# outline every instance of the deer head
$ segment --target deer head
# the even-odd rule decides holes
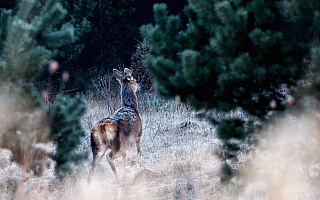
[[[114,75],[114,76],[121,86],[121,93],[122,105],[132,107],[138,110],[138,107],[136,93],[139,88],[139,84],[135,81],[137,80],[133,78],[132,73],[128,68],[125,68],[123,73],[117,70],[118,69],[113,69]]]
[[[123,73],[117,70],[118,69],[113,69],[114,75],[114,76],[121,86],[125,85],[124,84],[131,89],[132,89],[133,92],[136,92],[139,88],[139,84],[135,81],[137,80],[133,78],[132,73],[128,68],[125,68]]]

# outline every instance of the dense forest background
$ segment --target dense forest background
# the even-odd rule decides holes
[[[129,67],[131,66],[131,57],[138,43],[142,41],[139,29],[142,24],[154,23],[153,12],[153,4],[158,3],[167,3],[170,13],[182,16],[185,25],[187,18],[183,14],[183,9],[188,2],[185,0],[178,0],[174,1],[164,0],[128,0],[93,0],[83,1],[61,0],[63,6],[68,12],[62,23],[71,23],[75,26],[76,41],[70,45],[54,49],[55,55],[54,59],[58,60],[60,65],[59,71],[55,73],[51,80],[53,84],[56,83],[53,88],[53,92],[58,89],[61,76],[64,71],[68,71],[70,75],[70,80],[64,89],[70,94],[86,91],[93,88],[92,80],[97,80],[99,76],[103,76],[112,72],[112,68],[118,67],[119,65]],[[47,85],[48,70],[44,69],[34,82],[39,90],[43,90]],[[2,0],[0,3],[0,8],[12,9],[17,12],[18,8],[19,0]],[[44,4],[46,0],[38,0],[32,12],[35,15]]]

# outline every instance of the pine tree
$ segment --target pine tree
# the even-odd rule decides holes
[[[69,71],[71,76],[70,80],[66,85],[66,90],[71,89],[76,92],[85,90],[92,89],[92,79],[98,76],[103,76],[112,70],[113,67],[122,64],[129,65],[131,54],[136,44],[136,40],[139,36],[138,26],[134,19],[135,10],[133,1],[121,0],[101,0],[97,1],[95,0],[79,1],[63,0],[62,3],[69,13],[64,21],[74,24],[77,39],[74,44],[57,48],[57,57],[61,66],[60,70],[52,79],[57,80],[61,77],[56,75],[61,74],[64,70]],[[44,71],[37,81],[38,83],[45,80],[48,72]],[[56,84],[54,88],[59,87]]]
[[[70,73],[71,78],[68,82],[65,89],[73,89],[82,90],[79,88],[84,88],[88,82],[83,80],[90,80],[94,74],[88,73],[87,66],[83,66],[82,61],[83,57],[89,58],[87,56],[83,56],[82,52],[88,45],[92,45],[88,39],[92,33],[92,23],[94,16],[94,10],[97,9],[97,1],[93,0],[80,1],[66,0],[62,0],[61,2],[64,7],[68,12],[68,13],[63,21],[70,23],[74,25],[76,38],[75,42],[70,45],[66,45],[57,49],[57,58],[61,67],[60,72],[67,71]]]
[[[320,45],[320,2],[315,0],[303,0],[301,1],[282,1],[279,6],[285,19],[289,22],[295,31],[295,34],[299,35],[299,40],[305,40],[309,41],[309,46],[310,48],[308,57],[305,59],[307,63],[304,76],[299,85],[300,86],[295,93],[295,100],[299,102],[300,106],[305,109],[310,113],[314,113],[315,111],[319,110],[320,106],[320,98],[318,94],[320,89]]]
[[[180,96],[182,101],[187,103],[197,110],[203,111],[202,115],[212,121],[217,127],[217,135],[223,142],[226,150],[223,154],[225,159],[233,158],[240,147],[238,142],[247,139],[257,126],[263,124],[269,120],[272,113],[285,110],[290,105],[287,101],[291,93],[296,87],[304,71],[305,63],[302,62],[303,58],[308,55],[310,42],[314,40],[318,41],[318,23],[320,7],[318,1],[308,1],[254,0],[250,1],[240,0],[189,0],[185,11],[190,20],[186,29],[181,31],[181,23],[178,16],[169,16],[165,4],[154,4],[154,11],[155,25],[145,25],[141,27],[142,34],[152,46],[147,62],[147,66],[153,74],[161,94],[169,97]],[[317,52],[316,48],[311,52]]]
[[[146,92],[150,91],[149,92],[153,90],[153,79],[151,74],[149,73],[147,68],[145,64],[145,60],[146,60],[150,50],[150,44],[145,40],[142,41],[137,44],[135,52],[132,54],[131,59],[131,66],[138,83],[140,83],[140,87],[141,87],[139,91]]]
[[[52,141],[55,145],[55,152],[69,151],[63,159],[63,162],[76,162],[83,158],[82,154],[78,156],[74,151],[79,143],[79,139],[83,134],[83,130],[81,133],[80,121],[85,109],[85,105],[77,98],[67,101],[58,99],[51,107],[45,108],[42,103],[40,96],[34,88],[32,82],[42,68],[49,63],[53,55],[51,48],[56,48],[74,41],[74,30],[73,26],[67,23],[62,24],[58,23],[65,17],[66,11],[57,0],[48,0],[37,15],[32,11],[35,4],[35,0],[22,0],[16,15],[10,10],[0,9],[0,99],[6,112],[1,113],[0,138],[1,148],[9,148],[13,153],[13,160],[23,165],[28,169],[40,174],[44,159],[48,156],[47,152],[37,148],[36,144],[40,142],[44,143]],[[60,145],[61,139],[56,136],[58,131],[65,134],[63,141],[67,144],[72,144],[69,148],[64,145]],[[55,170],[60,171],[60,167],[67,171],[56,156],[51,157],[58,163]],[[78,138],[73,137],[75,133],[80,133]],[[58,118],[62,113],[65,115],[64,118]],[[70,115],[66,115],[65,112],[70,112]],[[45,112],[47,108],[50,112]],[[58,126],[62,130],[57,130]],[[75,111],[76,115],[72,115]],[[47,130],[51,128],[51,132]],[[72,112],[69,110],[73,108]]]
[[[49,123],[51,128],[50,131],[50,135],[54,143],[56,148],[51,157],[56,161],[56,175],[60,178],[62,178],[72,170],[75,165],[80,163],[83,159],[87,158],[87,152],[79,152],[75,153],[82,141],[86,134],[82,128],[81,123],[79,116],[84,116],[86,109],[85,102],[78,96],[74,98],[62,97],[61,96],[48,108]]]
[[[71,78],[65,85],[64,90],[78,91],[80,88],[84,88],[85,82],[84,80],[89,78],[84,78],[85,75],[91,78],[92,74],[89,75],[82,65],[82,57],[81,55],[83,50],[85,49],[89,42],[87,39],[91,33],[92,27],[91,21],[93,17],[93,12],[97,5],[97,4],[94,0],[82,1],[61,0],[62,5],[67,11],[67,13],[60,23],[72,24],[74,26],[74,30],[75,34],[74,41],[70,44],[59,47],[51,49],[56,53],[55,57],[59,62],[59,70],[55,74],[51,75],[50,80],[51,89],[53,93],[57,93],[59,89],[61,79],[61,75],[65,72],[69,73]],[[47,70],[43,69],[37,77],[34,82],[36,87],[40,90],[44,89],[48,83],[47,83],[49,74]],[[40,0],[35,3],[35,7],[33,10],[36,14],[39,9],[47,2],[44,0]]]

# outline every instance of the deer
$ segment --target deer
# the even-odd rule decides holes
[[[123,167],[125,168],[126,153],[136,144],[137,150],[137,154],[135,158],[135,162],[138,160],[141,154],[140,144],[140,140],[142,133],[142,125],[138,107],[138,103],[136,93],[139,86],[135,79],[133,78],[132,73],[128,68],[125,68],[123,73],[113,68],[113,74],[115,78],[119,83],[121,87],[121,98],[122,106],[111,116],[100,120],[92,127],[91,134],[91,146],[93,155],[93,159],[91,165],[91,169],[89,172],[88,183],[90,183],[91,177],[97,164],[98,164],[108,149],[112,149],[106,156],[109,164],[120,186],[123,184],[118,174],[114,164],[114,160],[122,155],[123,161]]]

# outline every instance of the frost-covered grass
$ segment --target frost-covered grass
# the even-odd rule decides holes
[[[10,162],[11,151],[0,149],[0,199],[118,199],[319,199],[320,195],[317,189],[319,185],[320,126],[312,119],[280,120],[277,124],[270,126],[254,150],[248,152],[244,151],[239,154],[238,161],[233,166],[238,169],[236,175],[228,185],[220,182],[220,172],[221,162],[218,158],[216,153],[221,144],[214,134],[215,130],[208,122],[198,119],[195,113],[177,100],[173,101],[165,100],[154,95],[138,95],[140,111],[143,125],[143,134],[141,140],[142,155],[138,163],[134,165],[130,162],[136,155],[135,146],[127,156],[125,171],[122,167],[122,158],[116,160],[116,166],[123,181],[123,187],[119,187],[115,177],[108,163],[105,158],[100,162],[92,178],[92,182],[88,185],[87,180],[89,165],[92,158],[91,152],[88,160],[75,168],[73,174],[60,183],[54,176],[53,169],[54,164],[48,158],[48,168],[41,177],[36,177],[17,164]],[[113,113],[120,105],[120,99],[116,96],[109,102],[92,94],[83,95],[88,104],[88,111],[83,120],[83,126],[89,136],[90,129],[96,121]],[[83,142],[81,150],[91,150],[88,136]]]
[[[111,191],[111,196],[132,199],[205,199],[209,197],[220,199],[222,193],[220,180],[219,176],[220,162],[214,154],[219,145],[219,141],[215,137],[214,132],[214,128],[204,120],[199,120],[189,108],[178,101],[168,101],[153,95],[144,95],[139,97],[139,103],[140,111],[143,127],[143,132],[141,140],[142,155],[139,162],[135,165],[131,165],[131,161],[134,157],[136,153],[135,147],[129,153],[127,159],[126,176],[123,176],[124,187],[119,189],[115,178],[106,160],[102,160],[100,164],[100,171],[96,172],[93,178],[95,186],[91,186],[95,193],[100,194],[97,199],[105,195],[109,196]],[[104,100],[96,100],[90,95],[86,97],[90,108],[89,114],[83,119],[86,122],[85,127],[89,130],[93,123],[103,117],[109,115],[106,110],[114,111],[109,108],[107,110]],[[117,100],[112,106],[116,108],[120,107]],[[121,170],[121,165],[122,159],[118,160],[118,169]],[[102,187],[100,190],[93,189]],[[109,191],[104,189],[109,187]]]

